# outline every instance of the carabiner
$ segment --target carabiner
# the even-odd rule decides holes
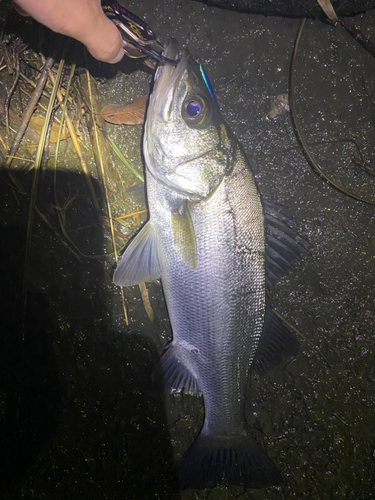
[[[166,58],[152,47],[156,47],[159,51],[163,49],[152,29],[140,18],[123,7],[123,6],[116,2],[109,5],[102,6],[104,13],[116,26],[119,30],[123,41],[123,48],[126,55],[131,58],[135,58],[150,57],[159,61],[176,65],[179,61]]]

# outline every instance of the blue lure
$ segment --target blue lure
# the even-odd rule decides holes
[[[199,66],[200,72],[207,88],[216,106],[218,106],[218,104],[214,93],[213,88],[210,82],[207,74],[204,68],[200,63]]]

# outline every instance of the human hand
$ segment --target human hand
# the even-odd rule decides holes
[[[122,38],[117,28],[104,14],[99,0],[14,0],[18,12],[23,15],[29,15],[42,24],[48,27],[55,32],[75,38],[84,44],[95,59],[113,64],[121,60],[124,54]]]

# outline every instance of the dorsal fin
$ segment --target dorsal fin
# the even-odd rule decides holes
[[[295,357],[299,351],[300,345],[294,334],[291,331],[279,318],[277,315],[268,308],[266,311],[262,337],[253,362],[251,370],[258,374],[262,373],[267,369],[277,366],[281,362],[283,358]]]

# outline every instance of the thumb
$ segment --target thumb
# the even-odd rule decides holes
[[[85,39],[81,39],[93,57],[101,61],[113,64],[119,62],[124,55],[122,38],[117,28],[108,18],[104,18],[102,28],[94,33],[92,32],[86,35]]]

